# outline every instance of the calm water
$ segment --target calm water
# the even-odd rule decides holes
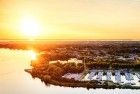
[[[24,69],[29,68],[30,68],[31,55],[30,55],[29,51],[18,50],[0,49],[0,94],[140,94],[140,90],[129,90],[117,89],[113,90],[97,89],[92,89],[88,90],[84,88],[74,88],[62,87],[56,86],[50,85],[52,86],[46,86],[38,79],[32,79],[32,78],[29,73],[24,72]]]

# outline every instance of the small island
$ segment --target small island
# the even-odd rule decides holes
[[[139,56],[135,54],[132,54],[131,49],[133,49],[133,47],[122,49],[119,52],[119,48],[116,44],[111,46],[110,43],[111,49],[104,45],[99,47],[95,49],[94,51],[95,47],[93,49],[91,44],[88,46],[82,48],[80,44],[80,46],[74,46],[70,44],[69,45],[65,46],[67,45],[59,46],[48,51],[38,55],[36,60],[32,60],[31,63],[32,68],[30,69],[25,69],[25,71],[31,74],[33,78],[38,78],[47,85],[51,84],[54,85],[68,87],[73,87],[73,88],[77,87],[81,87],[89,89],[93,88],[93,89],[97,88],[112,89],[118,88],[123,89],[140,89],[140,74],[139,67],[140,65]],[[120,46],[121,49],[123,47],[121,46]],[[127,46],[126,43],[125,46]]]

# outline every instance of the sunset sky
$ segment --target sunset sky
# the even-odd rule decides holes
[[[140,39],[140,0],[0,0],[0,39],[30,39],[28,38],[33,37],[36,39]],[[31,33],[32,33],[36,33],[36,35],[32,37]],[[28,27],[28,25],[32,25],[32,28]],[[32,30],[30,34],[30,30]]]

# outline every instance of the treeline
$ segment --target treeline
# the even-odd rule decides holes
[[[115,69],[126,68],[139,69],[140,65],[140,63],[138,62],[128,62],[124,61],[124,62],[108,61],[109,62],[101,61],[89,61],[87,59],[85,63],[87,68],[91,69],[95,68],[96,69],[100,68],[105,69],[113,68]],[[83,63],[79,63],[75,64],[74,62],[72,63],[68,63],[62,64],[61,62],[57,61],[55,61],[57,62],[51,65],[54,65],[63,69],[64,71],[69,72],[76,73],[76,72],[78,73],[83,71],[84,69],[84,65]],[[44,55],[40,55],[42,56],[38,57],[38,62],[47,63],[52,60],[51,56],[47,55],[48,56]],[[63,61],[64,60],[68,60],[69,59],[68,57],[64,55]],[[53,59],[56,60],[61,60],[63,59],[58,58],[60,59]]]
[[[125,68],[138,69],[140,68],[140,63],[118,63],[112,62],[114,63],[110,62],[86,62],[86,66],[90,69],[94,68],[99,69],[97,68],[109,69],[107,68],[118,69]]]
[[[40,81],[43,81],[46,85],[50,84],[62,86],[71,87],[83,87],[88,89],[91,88],[112,88],[112,89],[117,87],[117,86],[115,83],[111,82],[113,84],[111,85],[110,86],[106,80],[104,83],[103,85],[100,81],[95,80],[89,81],[79,81],[72,79],[63,78],[62,76],[66,73],[71,72],[75,73],[75,72],[79,72],[83,71],[83,68],[79,68],[77,67],[81,66],[80,67],[82,66],[83,67],[83,65],[78,65],[77,66],[74,64],[62,64],[58,63],[58,62],[54,64],[42,63],[32,62],[32,65],[33,67],[30,72],[33,78],[37,77],[38,78],[42,80]],[[78,71],[78,69],[82,69],[80,70]]]

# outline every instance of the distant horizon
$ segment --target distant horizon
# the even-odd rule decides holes
[[[0,39],[0,41],[140,41],[140,39],[35,39],[31,40],[27,39]]]

